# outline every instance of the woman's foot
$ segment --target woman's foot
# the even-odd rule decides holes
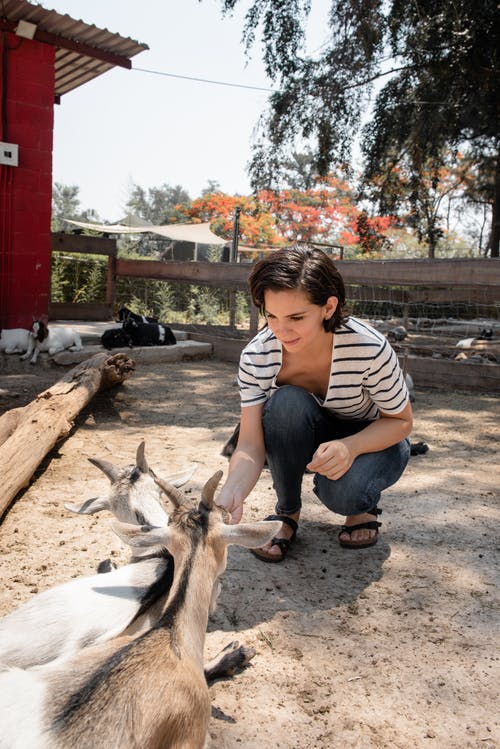
[[[281,562],[285,557],[290,545],[296,537],[297,529],[297,523],[300,516],[300,511],[291,515],[270,516],[265,520],[276,519],[280,517],[287,517],[290,522],[283,522],[281,528],[275,537],[265,545],[256,549],[251,550],[253,554],[264,561],[275,562]]]
[[[382,523],[377,521],[377,517],[382,511],[378,508],[374,508],[370,513],[362,513],[347,517],[343,526],[339,534],[339,541],[340,545],[346,548],[365,548],[373,545],[377,542],[378,536],[378,529]]]

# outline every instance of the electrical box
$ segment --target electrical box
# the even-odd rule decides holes
[[[12,166],[18,166],[18,145],[4,142],[0,142],[0,164]]]

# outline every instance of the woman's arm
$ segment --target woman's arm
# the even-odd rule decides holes
[[[398,443],[410,434],[413,422],[411,403],[408,403],[404,410],[396,415],[380,412],[380,418],[373,422],[356,434],[337,440],[322,443],[315,452],[307,468],[333,480],[338,479],[348,471],[357,456],[362,454],[379,451]]]
[[[257,482],[265,462],[265,450],[262,423],[263,404],[241,408],[240,432],[236,449],[231,458],[229,464],[228,477],[215,502],[226,509],[231,515],[232,523],[237,523],[241,520],[244,501]]]

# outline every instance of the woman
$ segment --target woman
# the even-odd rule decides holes
[[[255,265],[249,279],[252,300],[264,315],[267,324],[243,350],[240,361],[239,380],[242,409],[238,444],[230,460],[228,477],[216,501],[231,514],[233,524],[242,518],[244,500],[255,485],[267,459],[277,497],[276,514],[268,517],[282,520],[281,532],[265,546],[252,552],[266,562],[282,562],[296,535],[301,507],[301,484],[304,471],[314,472],[314,492],[327,508],[347,517],[339,535],[340,546],[352,549],[366,548],[377,543],[380,511],[378,504],[381,491],[398,480],[407,464],[410,453],[408,437],[412,427],[412,413],[406,386],[396,355],[385,337],[363,322],[346,314],[344,282],[329,257],[322,251],[310,247],[294,246],[271,253]]]

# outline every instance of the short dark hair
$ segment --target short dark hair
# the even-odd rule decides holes
[[[249,277],[250,291],[253,303],[263,315],[265,311],[265,302],[264,295],[266,290],[301,289],[312,303],[322,307],[331,296],[337,297],[338,305],[332,317],[323,321],[323,326],[327,332],[332,332],[339,328],[349,315],[346,308],[345,287],[342,277],[331,259],[325,252],[308,245],[292,245],[270,253],[255,264]]]

